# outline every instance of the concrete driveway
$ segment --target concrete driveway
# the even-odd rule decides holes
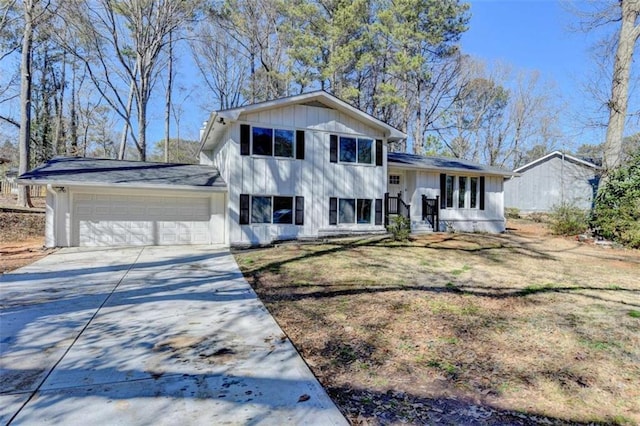
[[[345,420],[242,276],[230,252],[205,246],[86,249],[63,249],[31,265],[0,277],[0,424],[121,424],[125,425],[162,424],[347,424]]]

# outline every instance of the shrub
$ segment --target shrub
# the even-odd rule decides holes
[[[544,223],[548,222],[548,216],[546,213],[538,212],[534,212],[527,215],[527,218],[531,220],[536,223]]]
[[[510,207],[506,207],[508,208],[505,208],[505,217],[509,219],[517,219],[521,217],[519,208]]]
[[[596,234],[632,248],[640,248],[640,150],[625,164],[612,171],[603,181],[603,185],[599,190],[595,201],[595,205],[591,220],[591,224]]]
[[[390,225],[389,224],[388,230],[392,235],[393,239],[397,241],[406,241],[410,235],[411,229],[411,224],[409,219],[403,216],[399,215],[393,218]]]
[[[585,232],[588,228],[588,214],[583,210],[570,203],[563,203],[553,207],[550,215],[550,227],[552,232],[557,235],[576,235]]]

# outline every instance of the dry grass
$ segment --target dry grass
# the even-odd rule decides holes
[[[640,423],[640,253],[632,251],[607,250],[535,232],[525,226],[516,235],[444,234],[425,236],[407,243],[394,243],[384,239],[340,240],[318,245],[291,245],[235,253],[239,264],[264,302],[345,414],[355,423],[434,422],[466,422],[474,419],[492,423],[514,422],[535,423],[539,414],[554,422]],[[471,417],[447,417],[447,412],[469,412],[469,407],[475,407]]]
[[[39,237],[44,237],[45,217],[44,213],[27,213],[7,212],[0,210],[0,243],[18,242]]]

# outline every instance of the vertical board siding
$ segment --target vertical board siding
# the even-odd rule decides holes
[[[386,191],[386,168],[368,165],[331,163],[329,153],[330,144],[329,137],[331,133],[356,135],[374,139],[385,139],[382,133],[347,115],[331,109],[298,105],[250,114],[241,117],[241,122],[232,124],[228,136],[228,143],[222,145],[234,147],[228,151],[216,153],[215,165],[228,160],[224,167],[228,182],[229,230],[229,243],[234,244],[268,243],[273,240],[306,236],[317,236],[329,228],[329,197],[381,199]],[[305,160],[270,157],[239,156],[240,124],[305,130]],[[267,224],[239,225],[239,193],[255,195],[280,195],[304,197],[304,224],[299,226],[293,225],[271,225]],[[383,226],[375,226],[373,213],[371,225],[351,225],[353,229],[383,230]],[[349,229],[347,225],[337,225],[332,228]],[[386,157],[383,162],[386,167]]]

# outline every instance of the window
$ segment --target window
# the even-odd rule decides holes
[[[373,149],[373,140],[365,138],[346,137],[342,136],[338,138],[336,135],[331,135],[330,140],[330,158],[331,162],[337,162],[339,157],[339,162],[349,163],[372,164],[374,160]],[[376,162],[380,159],[376,158]],[[380,143],[380,149],[382,149]]]
[[[395,185],[399,185],[400,183],[400,176],[398,175],[389,175],[389,184]]]
[[[305,132],[301,130],[297,131],[282,129],[277,129],[251,126],[247,124],[241,124],[240,128],[241,148],[241,155],[249,155],[250,147],[252,155],[271,156],[290,158],[304,159],[304,146]]]
[[[276,156],[283,157],[293,157],[294,151],[294,132],[291,130],[275,129],[275,147],[274,151]]]
[[[454,176],[447,175],[446,178],[446,207],[448,208],[452,208],[453,206],[454,190]]]
[[[293,224],[293,197],[274,197],[273,202],[274,209],[273,218],[273,224]]]
[[[470,208],[474,209],[478,207],[477,203],[478,197],[478,178],[476,177],[471,177],[470,180]]]
[[[465,202],[467,187],[467,177],[462,176],[458,176],[458,208],[465,208]]]
[[[358,163],[362,163],[371,164],[372,160],[372,147],[373,141],[370,139],[358,139]]]
[[[253,127],[252,131],[253,139],[253,155],[262,155],[271,156],[273,153],[273,129],[256,127]]]
[[[357,224],[367,224],[371,223],[372,203],[372,199],[357,199]]]
[[[251,206],[251,223],[271,223],[271,197],[261,196],[253,196]]]
[[[239,219],[240,224],[289,224],[304,225],[304,197],[278,196],[251,196],[247,194],[240,194]]]
[[[338,199],[332,198],[330,201],[330,224],[370,224],[371,222],[373,210],[373,199]]]
[[[455,203],[455,208],[462,209],[466,208],[484,210],[485,192],[485,176],[476,177],[455,176],[440,174],[440,190],[441,204],[440,208],[454,208],[454,200],[458,200]]]
[[[357,139],[355,138],[344,137],[340,137],[340,162],[356,162],[356,155]]]

